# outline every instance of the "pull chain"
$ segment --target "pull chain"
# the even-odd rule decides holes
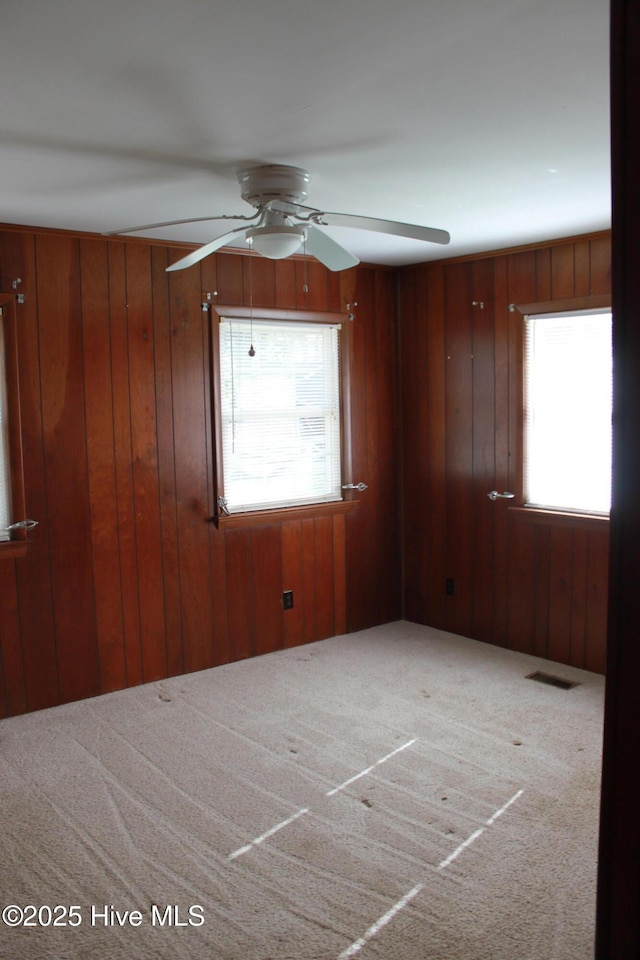
[[[248,351],[249,357],[254,357],[256,352],[253,343],[253,328],[252,324],[253,320],[253,297],[252,274],[252,270],[253,252],[251,252],[249,259],[249,294],[250,316],[250,347]]]
[[[308,276],[308,263],[306,241],[307,236],[305,230],[304,234],[303,245],[304,269],[304,273],[303,292],[307,295],[309,291]]]

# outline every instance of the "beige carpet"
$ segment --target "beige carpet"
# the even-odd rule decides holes
[[[2,722],[0,728],[0,956],[9,960],[132,960],[349,960],[588,960],[593,949],[603,678],[412,624],[402,622]],[[568,691],[524,678],[536,669],[578,682]]]

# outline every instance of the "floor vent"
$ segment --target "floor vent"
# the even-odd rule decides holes
[[[530,679],[565,690],[570,689],[579,685],[578,683],[569,681],[540,671],[535,672],[527,675],[526,679]]]

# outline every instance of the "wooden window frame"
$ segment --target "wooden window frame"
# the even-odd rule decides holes
[[[517,442],[515,476],[516,492],[516,502],[508,508],[509,513],[516,519],[531,523],[591,530],[609,530],[609,517],[600,515],[570,511],[555,510],[525,505],[524,498],[524,339],[524,317],[528,315],[562,313],[581,310],[612,309],[612,299],[610,295],[593,296],[514,304],[512,310],[518,321],[516,333],[517,353],[517,380],[520,385],[515,413]]]
[[[262,525],[309,517],[316,517],[348,513],[358,505],[357,491],[343,490],[343,500],[326,503],[322,502],[301,506],[269,508],[226,515],[219,509],[218,502],[224,490],[223,455],[222,451],[220,358],[218,329],[222,318],[247,320],[251,318],[269,320],[332,324],[340,323],[340,393],[341,415],[341,462],[342,484],[352,483],[350,374],[352,346],[352,320],[348,313],[255,308],[216,304],[210,308],[210,339],[212,398],[212,419],[214,466],[214,494],[215,512],[212,518],[217,527],[227,529],[246,526]]]
[[[15,296],[7,294],[0,294],[1,323],[3,328],[7,406],[9,461],[9,477],[12,521],[15,522],[26,517],[20,402],[17,325]],[[26,528],[18,528],[11,531],[11,540],[0,542],[0,559],[14,559],[25,555],[29,545]]]

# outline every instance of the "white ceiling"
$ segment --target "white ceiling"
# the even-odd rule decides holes
[[[312,172],[308,203],[329,210],[407,221],[447,229],[453,237],[449,248],[334,227],[328,232],[364,261],[404,264],[605,229],[610,225],[608,0],[179,0],[1,0],[0,221],[101,232],[133,224],[218,214],[252,213],[240,196],[234,172],[249,161],[296,164]],[[206,242],[234,225],[214,222],[147,233],[167,239]]]

